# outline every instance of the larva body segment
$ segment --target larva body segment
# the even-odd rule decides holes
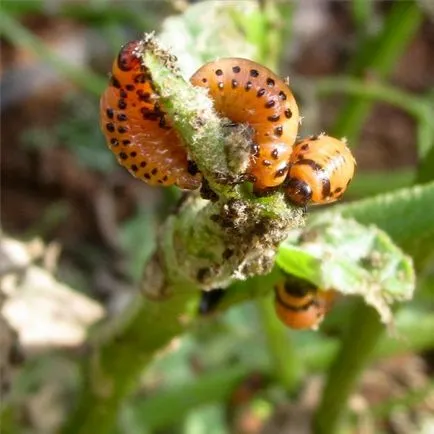
[[[301,140],[295,144],[290,160],[290,166],[286,183],[286,193],[289,200],[297,205],[304,206],[310,202],[314,204],[331,203],[341,198],[352,179],[354,174],[356,163],[352,154],[345,142],[325,135],[320,135]]]
[[[330,308],[335,295],[334,291],[323,291],[319,290],[307,282],[302,281],[296,280],[290,280],[279,282],[275,287],[275,297],[274,304],[276,313],[279,319],[287,326],[294,329],[303,329],[316,328],[320,323]]]
[[[284,180],[288,171],[288,163],[297,134],[299,122],[299,112],[294,96],[284,81],[267,68],[247,59],[235,58],[223,58],[204,65],[192,76],[191,81],[195,86],[208,88],[209,96],[213,99],[215,108],[221,115],[236,123],[246,123],[255,130],[251,150],[250,164],[248,172],[254,181],[254,187],[259,190],[280,185]]]
[[[126,168],[132,175],[150,185],[157,185],[168,186],[173,184],[185,189],[195,189],[199,187],[201,180],[200,174],[189,171],[190,166],[186,151],[179,136],[171,126],[165,112],[160,107],[157,94],[153,90],[151,78],[146,68],[141,63],[140,57],[141,41],[131,41],[124,46],[113,63],[111,79],[100,100],[100,111],[101,127],[107,141],[108,146],[116,156],[120,164]]]

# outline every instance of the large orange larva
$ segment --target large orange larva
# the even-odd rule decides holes
[[[200,175],[188,159],[186,151],[179,136],[171,126],[166,114],[160,107],[158,100],[158,95],[154,92],[151,79],[145,66],[143,66],[140,57],[142,46],[140,41],[131,41],[122,48],[112,67],[112,74],[109,85],[101,96],[100,109],[101,127],[106,137],[109,148],[114,152],[120,164],[129,170],[132,175],[151,185],[161,185],[166,186],[174,184],[185,189],[196,189],[200,184]]]
[[[194,85],[207,88],[217,111],[223,116],[236,123],[245,123],[254,129],[254,134],[251,152],[250,165],[248,172],[254,182],[254,187],[259,190],[280,185],[284,181],[288,171],[288,163],[297,134],[299,123],[299,112],[294,96],[284,81],[267,68],[250,60],[238,58],[223,58],[204,65],[192,76],[191,81]]]
[[[351,181],[354,174],[356,163],[351,151],[343,141],[324,135],[319,135],[298,141],[295,145],[290,160],[290,166],[285,186],[286,194],[289,200],[297,205],[304,206],[309,203],[318,204],[330,203],[340,199]]]
[[[306,281],[293,278],[289,278],[275,285],[275,299],[274,303],[277,316],[284,324],[291,328],[298,329],[316,328],[330,308],[335,296],[335,291],[323,291],[318,289],[313,285]]]

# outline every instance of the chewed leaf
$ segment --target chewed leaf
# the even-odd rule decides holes
[[[326,290],[332,289],[347,295],[360,295],[364,297],[366,303],[377,309],[384,323],[390,323],[392,319],[391,306],[394,302],[407,300],[412,297],[415,286],[415,275],[411,258],[403,253],[393,242],[386,233],[374,226],[364,226],[353,220],[348,220],[338,217],[332,222],[313,222],[306,228],[292,231],[291,235],[281,246],[276,261],[278,265],[288,273],[304,278]]]

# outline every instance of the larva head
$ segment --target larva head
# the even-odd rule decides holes
[[[302,179],[296,178],[294,177],[289,179],[285,185],[286,194],[290,201],[296,205],[301,206],[306,206],[310,201],[312,197],[312,190],[310,186],[307,182]]]
[[[139,74],[145,69],[142,66],[140,57],[142,48],[142,42],[138,40],[133,40],[124,45],[121,49],[117,57],[115,58],[112,69],[112,81],[119,84],[121,86],[134,82],[134,73]]]

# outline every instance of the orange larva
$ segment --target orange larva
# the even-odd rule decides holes
[[[326,135],[319,135],[298,141],[295,145],[290,160],[290,165],[285,188],[288,199],[297,205],[304,206],[309,203],[318,204],[331,203],[341,198],[353,177],[356,163],[350,150],[344,142]]]
[[[196,189],[200,184],[200,175],[188,159],[186,151],[179,136],[171,126],[166,114],[161,108],[158,101],[158,97],[153,88],[151,78],[146,68],[141,62],[140,53],[143,49],[140,41],[131,41],[122,48],[112,67],[112,74],[109,85],[104,92],[100,101],[100,109],[101,127],[109,147],[116,156],[120,164],[129,170],[132,175],[151,185],[157,185],[168,186],[173,184],[185,189]]]
[[[207,88],[210,96],[214,102],[215,109],[223,116],[236,123],[246,123],[255,130],[251,150],[250,166],[248,172],[254,182],[255,189],[259,190],[280,185],[285,179],[288,169],[288,163],[297,134],[299,122],[299,112],[294,96],[284,81],[267,68],[250,60],[238,58],[223,58],[203,66],[192,76],[191,81],[194,85]]]
[[[277,316],[287,326],[294,329],[303,329],[316,328],[322,320],[330,308],[335,295],[334,291],[323,291],[318,289],[313,285],[303,280],[295,279],[288,279],[279,283],[275,287],[275,299],[274,304]]]

